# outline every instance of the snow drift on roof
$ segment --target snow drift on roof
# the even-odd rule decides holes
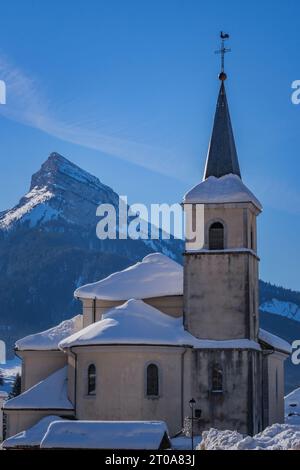
[[[76,421],[65,421],[53,422],[49,427],[41,443],[41,448],[55,448],[108,449],[146,449],[158,450],[165,436],[169,442],[167,425],[161,421]]]
[[[27,336],[22,339],[18,340],[15,345],[17,350],[58,350],[58,345],[60,341],[78,331],[82,329],[83,323],[83,315],[77,315],[71,319],[63,321],[59,324],[45,331],[34,334]]]
[[[289,354],[292,352],[292,348],[290,344],[288,342],[281,338],[261,328],[260,327],[259,334],[259,339],[273,347],[274,349],[279,350],[285,352]]]
[[[37,423],[33,426],[26,430],[22,431],[15,435],[7,439],[1,444],[4,449],[10,448],[27,447],[39,447],[42,440],[50,424],[54,421],[59,421],[63,419],[58,416],[51,415],[43,418]]]
[[[21,394],[5,402],[3,406],[4,409],[39,409],[72,410],[73,406],[67,397],[67,366],[65,366],[47,377],[47,378],[35,385]]]
[[[59,346],[63,349],[74,346],[116,344],[149,344],[175,346],[180,346],[185,345],[198,348],[241,348],[260,349],[259,345],[253,341],[242,339],[226,341],[200,340],[193,336],[183,328],[183,318],[174,318],[139,300],[131,299],[125,303],[110,310],[103,315],[103,319],[86,327],[80,331],[62,341]]]
[[[84,298],[82,299],[94,298],[106,300],[127,300],[131,298],[143,299],[147,298],[174,295],[182,295],[183,291],[183,271],[182,266],[161,253],[155,253],[145,256],[142,261],[122,271],[114,273],[100,281],[80,287],[74,293],[75,297]]]
[[[239,177],[233,174],[229,174],[218,178],[211,176],[195,186],[185,194],[183,202],[186,203],[224,203],[247,202],[252,202],[260,211],[262,208],[261,204],[251,191],[247,188]]]

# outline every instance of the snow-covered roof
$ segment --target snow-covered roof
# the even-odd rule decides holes
[[[184,329],[182,317],[178,318],[174,318],[139,300],[131,299],[125,303],[110,310],[103,315],[103,319],[86,327],[80,331],[62,341],[59,346],[63,349],[78,346],[116,344],[141,344],[175,346],[182,346],[184,345],[197,348],[225,348],[260,349],[260,347],[256,342],[245,339],[217,341],[209,340],[200,340],[196,338]]]
[[[288,342],[281,338],[261,328],[259,330],[259,339],[264,342],[271,346],[275,349],[290,354],[292,351],[292,346]]]
[[[83,315],[78,315],[70,319],[66,320],[55,326],[45,331],[34,334],[27,336],[22,339],[18,340],[15,345],[17,350],[59,350],[58,345],[60,341],[78,331],[82,329],[83,323]]]
[[[65,421],[54,421],[49,427],[41,443],[41,448],[90,449],[134,449],[155,450],[160,448],[162,441],[166,438],[165,445],[170,443],[168,436],[168,430],[166,424],[161,421]]]
[[[60,421],[63,419],[58,416],[52,415],[43,418],[34,425],[26,430],[22,431],[15,435],[8,438],[1,444],[4,449],[12,448],[27,447],[39,447],[42,440],[50,424],[54,421]]]
[[[286,396],[285,397],[285,422],[289,424],[291,424],[300,425],[300,387],[291,392]]]
[[[74,405],[68,400],[67,393],[67,365],[52,374],[45,379],[19,395],[11,399],[4,403],[3,409],[39,409],[68,410],[72,410]]]
[[[182,295],[183,291],[183,271],[182,266],[168,257],[160,253],[154,253],[148,255],[140,262],[122,271],[114,273],[102,280],[94,283],[85,285],[77,289],[74,294],[77,297],[84,299],[99,299],[115,301],[120,300],[127,300],[131,298],[144,299],[153,297],[157,297],[173,295]]]
[[[229,174],[218,178],[214,176],[210,176],[205,180],[195,186],[185,194],[183,202],[186,203],[222,203],[251,202],[260,210],[262,210],[262,205],[250,190],[249,190],[238,176],[233,174]]]
[[[300,387],[294,390],[287,395],[285,397],[285,405],[289,406],[287,407],[291,406],[296,405],[294,406],[298,407],[298,411],[300,412]]]

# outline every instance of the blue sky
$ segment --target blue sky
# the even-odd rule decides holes
[[[0,176],[0,211],[13,206],[28,189],[31,176],[52,151],[56,151],[97,176],[121,194],[127,194],[130,202],[180,202],[184,193],[202,178],[203,170],[218,90],[219,57],[214,54],[219,45],[218,33],[222,29],[229,32],[232,52],[226,56],[227,91],[243,179],[264,204],[264,211],[259,220],[259,248],[262,279],[300,290],[299,266],[300,262],[299,240],[300,230],[299,143],[300,107],[291,103],[291,82],[300,78],[300,3],[295,1],[254,1],[246,3],[238,1],[162,0],[42,0],[12,0],[1,4],[0,29],[0,78],[7,82],[7,104],[0,106],[1,171]]]

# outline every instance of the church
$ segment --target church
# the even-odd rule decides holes
[[[204,245],[197,250],[186,240],[182,266],[162,253],[151,253],[139,262],[100,281],[77,288],[74,294],[82,303],[82,313],[48,330],[25,337],[16,342],[16,353],[22,360],[22,393],[4,404],[6,419],[6,437],[14,436],[46,419],[85,421],[164,421],[171,436],[180,434],[193,413],[195,435],[210,428],[238,430],[242,434],[256,434],[269,425],[284,420],[284,362],[291,351],[290,344],[260,328],[259,315],[259,261],[257,245],[257,218],[262,210],[261,203],[242,181],[225,88],[226,75],[223,70],[219,76],[220,85],[212,132],[202,181],[185,194],[182,201],[183,209],[194,208],[199,204],[204,207]]]

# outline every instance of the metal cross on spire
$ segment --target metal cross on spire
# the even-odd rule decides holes
[[[215,51],[216,54],[221,54],[221,71],[219,75],[219,78],[221,81],[226,80],[227,76],[224,70],[224,57],[226,53],[231,51],[231,49],[225,47],[225,42],[228,38],[229,40],[229,34],[225,33],[222,30],[220,33],[221,43],[221,45],[219,50]]]

